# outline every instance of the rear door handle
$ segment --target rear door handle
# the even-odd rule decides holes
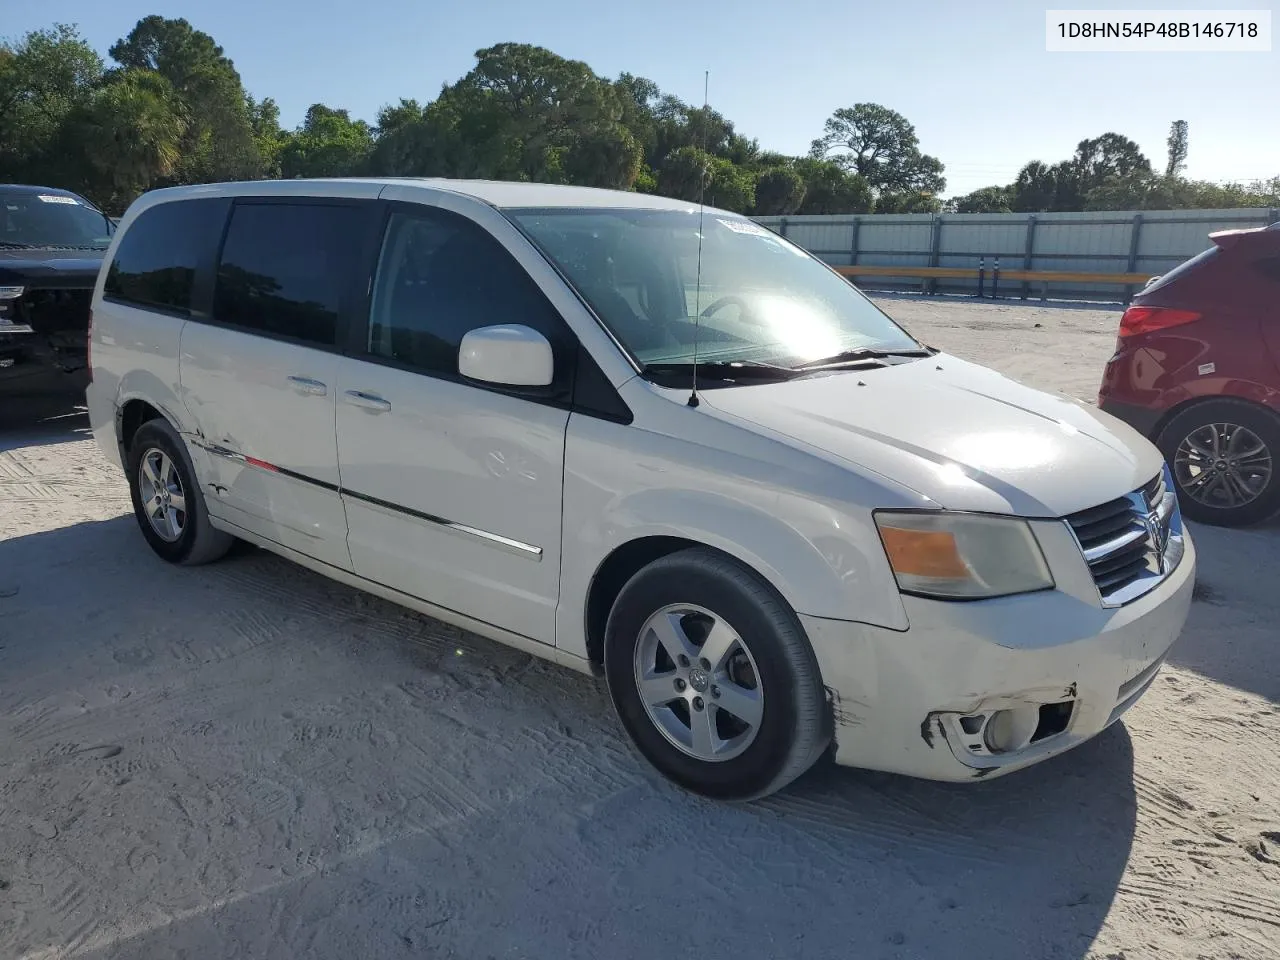
[[[385,412],[391,410],[391,403],[378,395],[354,390],[345,391],[344,400],[348,403],[375,412]]]
[[[289,376],[288,379],[294,390],[302,394],[308,395],[323,396],[327,395],[327,388],[326,384],[320,381],[310,378],[298,376]]]

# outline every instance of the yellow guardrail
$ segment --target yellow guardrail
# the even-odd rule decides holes
[[[997,272],[1000,281],[1111,284],[1144,286],[1154,275],[1143,273],[1082,272],[1047,270],[1004,269]],[[979,268],[877,265],[834,266],[836,271],[847,277],[896,277],[930,279],[961,279],[978,280],[980,275]],[[989,279],[996,277],[996,271],[987,270],[984,275]]]

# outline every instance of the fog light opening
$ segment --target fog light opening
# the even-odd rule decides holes
[[[1062,701],[1062,702],[1040,705],[1038,724],[1029,742],[1035,743],[1065,731],[1069,725],[1074,709],[1074,701]]]
[[[1000,710],[992,714],[985,727],[984,741],[988,750],[995,754],[1001,754],[1014,752],[1023,748],[1029,744],[1039,725],[1039,709],[1035,707],[1021,707],[1013,709]]]

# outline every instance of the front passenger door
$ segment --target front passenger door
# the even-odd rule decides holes
[[[548,644],[554,644],[560,568],[562,474],[574,340],[550,303],[502,244],[475,222],[457,213],[420,205],[396,204],[391,208],[373,284],[368,324],[356,354],[340,361],[337,386],[337,433],[342,492],[349,526],[348,545],[356,574],[440,606]],[[458,373],[458,348],[468,330],[504,323],[526,324],[546,336],[556,354],[555,385],[531,394],[465,381]]]

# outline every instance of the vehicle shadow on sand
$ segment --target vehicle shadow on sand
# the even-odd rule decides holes
[[[1275,571],[1280,569],[1280,519],[1248,529],[1229,529],[1200,525],[1188,525],[1197,548],[1197,584],[1187,625],[1170,653],[1169,662],[1232,686],[1280,702],[1280,659],[1277,655],[1277,625],[1280,621],[1280,593],[1276,589]]]
[[[23,446],[58,443],[91,437],[85,403],[84,391],[69,387],[65,384],[56,384],[38,389],[17,389],[24,381],[0,385],[0,452]]]
[[[0,955],[69,949],[84,957],[509,957],[883,957],[1084,958],[1107,916],[1130,854],[1136,818],[1132,747],[1122,724],[1067,755],[1011,777],[956,787],[820,765],[781,794],[752,804],[715,804],[690,796],[658,779],[628,748],[599,683],[333,583],[258,550],[198,570],[165,566],[144,548],[131,515],[0,541],[0,570],[10,571],[13,593],[0,600],[0,796],[6,796],[0,847],[8,852],[0,914]],[[77,600],[68,604],[67,577],[75,580]]]

